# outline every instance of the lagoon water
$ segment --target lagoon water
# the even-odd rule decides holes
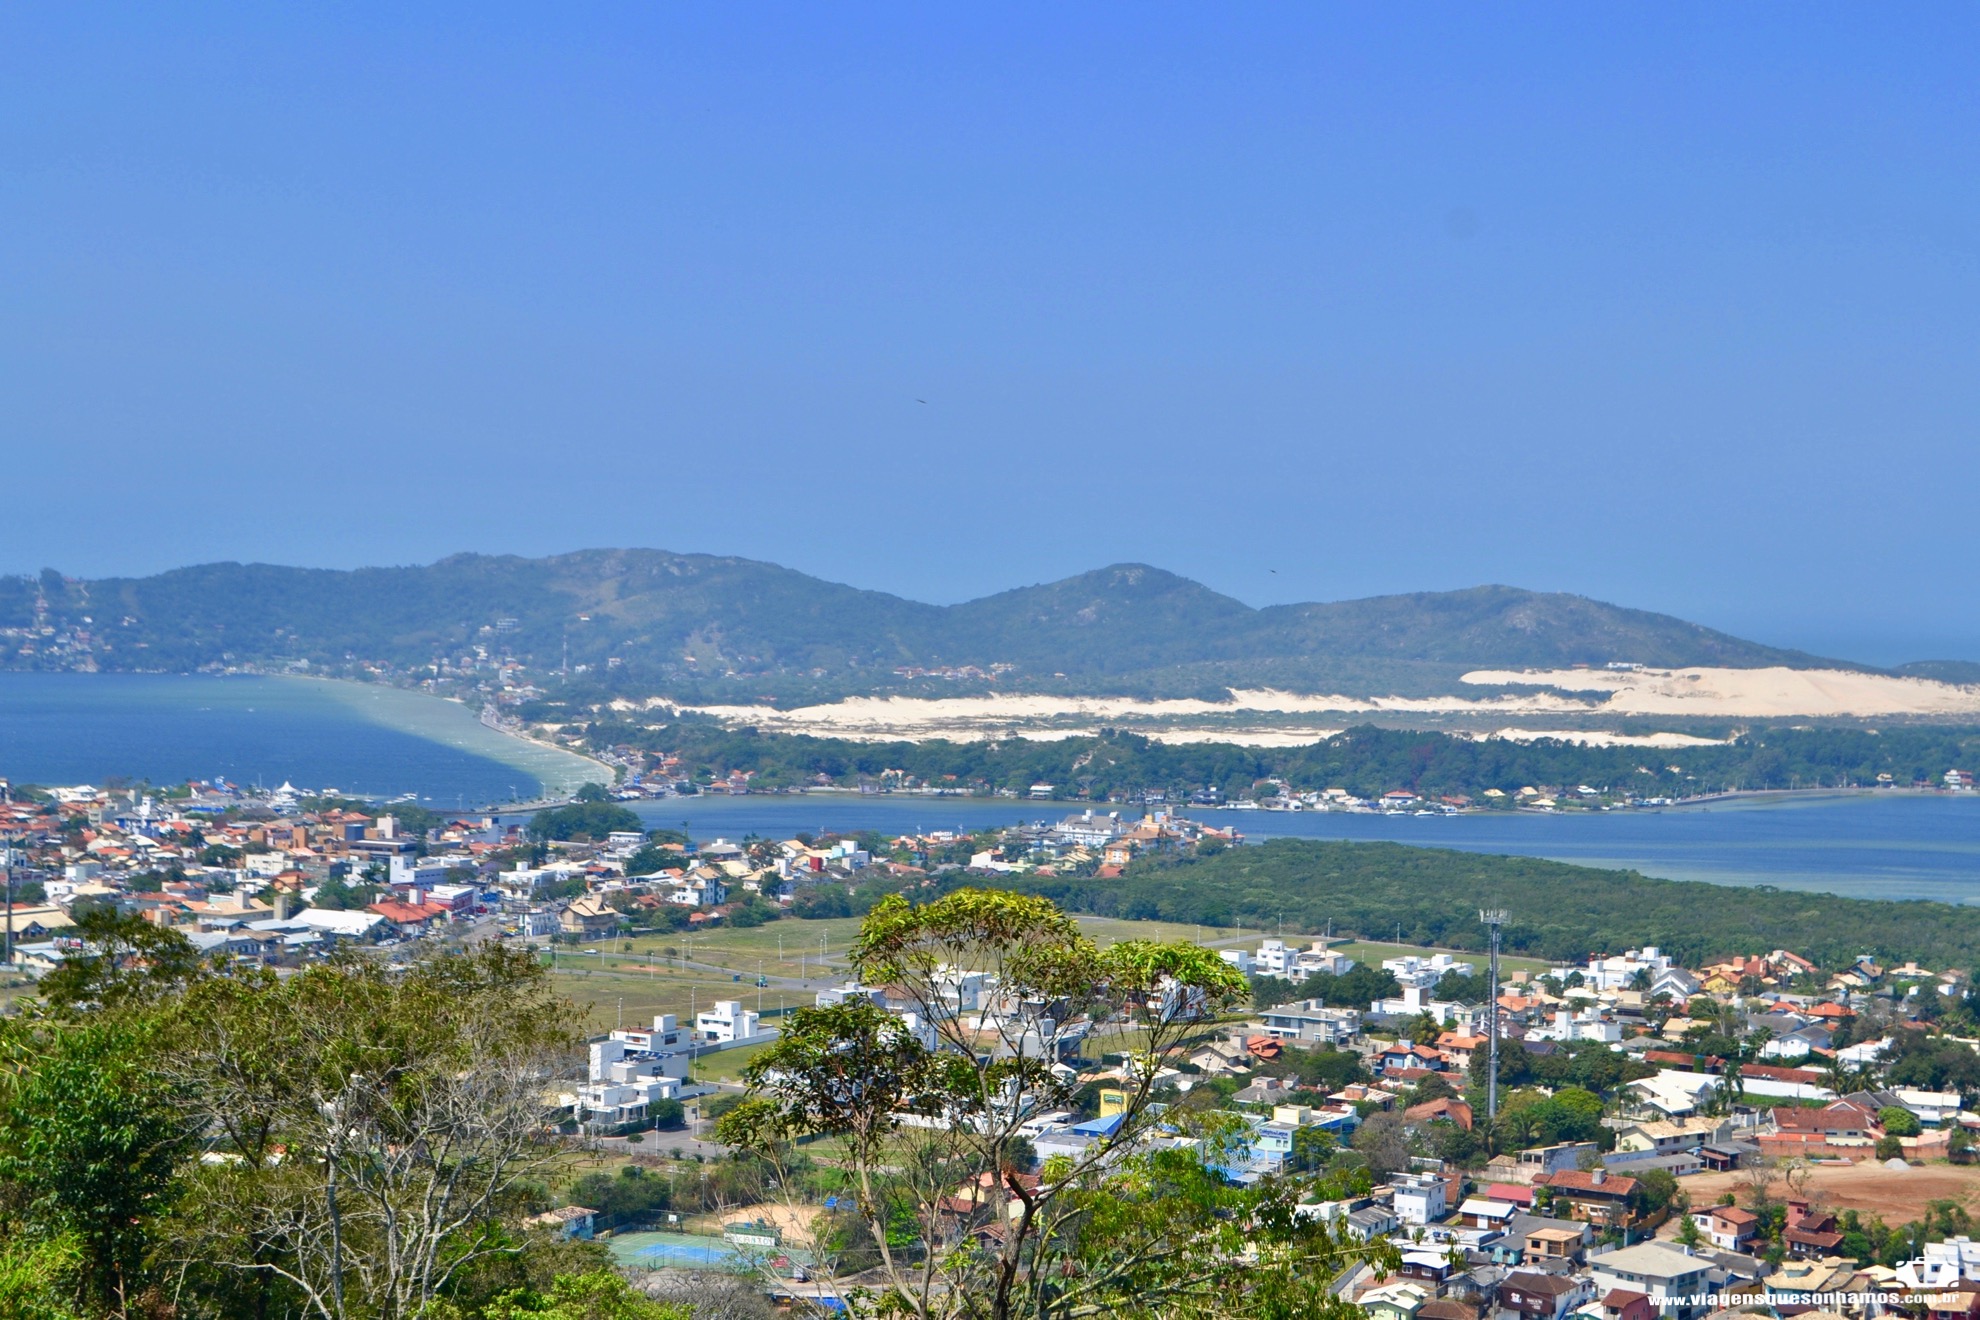
[[[220,776],[244,784],[291,782],[304,790],[332,787],[354,794],[383,797],[415,792],[438,809],[526,799],[600,777],[600,768],[582,758],[513,738],[481,726],[477,712],[457,703],[376,685],[282,677],[115,674],[0,673],[0,776],[17,783],[73,784],[117,777],[168,784]]]
[[[1220,827],[1234,826],[1249,839],[1292,837],[1394,842],[1503,854],[1528,855],[1606,868],[1632,868],[1657,877],[1823,891],[1868,898],[1980,902],[1980,796],[1889,794],[1757,796],[1676,809],[1547,815],[1528,813],[1439,817],[1219,811],[1193,813]],[[638,811],[655,827],[687,823],[695,837],[788,836],[800,831],[874,829],[890,833],[962,826],[976,828],[1061,816],[1073,806],[1005,800],[813,794],[787,797],[700,797],[641,804]]]
[[[98,783],[114,775],[163,783],[216,776],[382,796],[413,792],[436,808],[473,807],[572,788],[602,769],[582,758],[485,729],[474,711],[456,703],[373,685],[286,678],[0,673],[0,774],[17,782]],[[1257,839],[1281,836],[1392,841],[1636,869],[1653,876],[1827,891],[1863,897],[1980,902],[1980,797],[1902,794],[1840,796],[1780,795],[1660,811],[1431,817],[1213,811],[1202,818]],[[801,831],[875,829],[891,833],[959,826],[979,828],[1064,815],[1072,805],[1007,800],[815,793],[806,795],[684,798],[639,804],[639,813],[655,827],[686,821],[695,837],[788,836]]]

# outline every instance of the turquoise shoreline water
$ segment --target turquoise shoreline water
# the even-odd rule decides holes
[[[165,783],[218,776],[243,784],[292,782],[300,788],[334,788],[371,797],[416,793],[437,808],[486,805],[558,792],[600,775],[600,768],[580,757],[524,741],[482,726],[477,712],[456,702],[378,685],[270,676],[104,675],[0,673],[0,774],[16,782],[67,784],[119,777]]]
[[[17,782],[98,783],[113,776],[171,782],[222,775],[239,782],[292,783],[383,797],[411,792],[438,809],[486,806],[572,786],[602,772],[593,762],[483,728],[475,712],[456,703],[382,686],[284,678],[139,675],[0,674],[0,774]],[[1210,812],[1204,818],[1260,839],[1278,836],[1374,840],[1543,857],[1595,866],[1634,868],[1652,876],[1826,891],[1869,898],[1980,902],[1980,796],[1892,795],[1753,797],[1667,811],[1419,817],[1320,813]],[[697,838],[870,828],[893,833],[957,826],[980,828],[1064,815],[1069,805],[978,799],[824,794],[682,798],[641,804],[637,810],[653,827],[687,822]]]

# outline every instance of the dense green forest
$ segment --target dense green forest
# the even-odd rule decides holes
[[[309,1315],[329,1320],[555,1320],[690,1320],[690,1307],[646,1301],[617,1273],[605,1245],[543,1232],[529,1217],[549,1207],[565,1148],[546,1126],[544,1086],[582,1056],[577,1016],[533,955],[492,945],[397,966],[356,957],[317,963],[285,976],[205,962],[179,932],[101,908],[78,917],[85,944],[0,1023],[0,1315],[12,1320],[268,1320]],[[706,1181],[681,1179],[682,1209]]]
[[[1902,785],[1940,778],[1948,768],[1980,765],[1980,729],[1928,726],[1893,727],[1880,732],[1846,728],[1756,728],[1723,745],[1672,750],[1584,746],[1558,741],[1475,740],[1441,733],[1360,727],[1300,748],[1260,748],[1223,744],[1171,745],[1122,731],[1056,741],[870,743],[739,730],[702,718],[653,728],[614,721],[591,725],[593,746],[627,746],[679,755],[690,772],[719,778],[737,770],[755,773],[752,788],[804,785],[821,775],[840,785],[876,780],[892,769],[926,783],[1025,792],[1032,783],[1052,783],[1066,796],[1080,791],[1096,799],[1134,796],[1155,788],[1176,797],[1210,786],[1229,798],[1249,797],[1261,781],[1281,778],[1298,791],[1340,787],[1363,797],[1405,788],[1427,796],[1464,794],[1482,802],[1488,788],[1512,794],[1523,786],[1592,787],[1625,796],[1687,796],[1717,791],[1876,784],[1881,773]]]
[[[431,565],[338,571],[220,562],[140,578],[70,579],[58,572],[0,579],[0,628],[48,627],[62,636],[24,656],[10,649],[3,662],[12,667],[72,667],[80,654],[61,639],[86,631],[90,658],[102,669],[189,670],[218,665],[282,667],[306,660],[315,672],[364,674],[374,665],[405,675],[485,649],[489,660],[511,655],[540,675],[572,665],[581,683],[603,692],[723,700],[806,700],[865,691],[982,691],[988,672],[957,680],[895,673],[897,669],[1007,666],[995,681],[1002,689],[1222,696],[1229,685],[1386,694],[1452,692],[1468,668],[1549,667],[1623,659],[1656,665],[1809,665],[1813,656],[1749,642],[1673,618],[1572,596],[1499,586],[1259,609],[1149,565],[1124,564],[951,606],[936,606],[821,580],[784,567],[745,559],[649,550],[592,550],[542,559],[458,554]]]
[[[1159,856],[1137,860],[1120,879],[1027,878],[1012,886],[1047,897],[1069,910],[1097,915],[1218,925],[1320,931],[1331,922],[1334,933],[1474,950],[1487,947],[1477,910],[1487,906],[1509,910],[1503,945],[1510,952],[1561,960],[1652,944],[1693,966],[1723,955],[1787,949],[1836,968],[1865,953],[1940,969],[1980,966],[1980,909],[1934,903],[1858,900],[1819,894],[1652,879],[1631,871],[1607,871],[1535,859],[1401,846],[1281,839],[1200,858]]]

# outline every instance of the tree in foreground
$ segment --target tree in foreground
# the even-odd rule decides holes
[[[851,960],[863,985],[884,987],[895,1012],[867,996],[791,1014],[783,1035],[745,1070],[753,1095],[718,1124],[720,1139],[781,1162],[801,1139],[828,1138],[842,1155],[855,1225],[836,1223],[816,1241],[822,1272],[862,1314],[948,1320],[1091,1316],[1358,1315],[1328,1294],[1326,1284],[1357,1258],[1392,1263],[1388,1246],[1346,1246],[1297,1210],[1298,1186],[1275,1179],[1240,1187],[1217,1168],[1248,1156],[1250,1134],[1228,1118],[1157,1096],[1160,1070],[1248,989],[1234,969],[1198,945],[1126,942],[1101,951],[1047,900],[1000,891],[962,890],[919,908],[896,896],[878,903],[865,921]],[[1066,1062],[1084,1041],[1104,1041],[1124,1056],[1107,1135],[1030,1171],[1026,1127],[1035,1118],[1070,1106],[1073,1076]]]
[[[358,1316],[410,1319],[521,1253],[532,1177],[555,1151],[545,1139],[545,1094],[572,1053],[571,1016],[531,957],[489,946],[472,954],[441,956],[399,973],[368,959],[327,963],[290,976],[216,977],[195,985],[176,1006],[168,1028],[175,1038],[164,1058],[209,1146],[174,1220],[171,1250],[181,1274],[214,1294],[232,1294],[255,1315],[292,1312],[332,1320]]]
[[[112,1020],[69,1025],[30,1021],[7,1023],[5,1071],[0,1071],[0,1182],[17,1192],[24,1250],[8,1254],[17,1294],[33,1295],[26,1282],[39,1272],[46,1292],[59,1292],[58,1278],[72,1279],[76,1304],[98,1313],[123,1313],[144,1289],[144,1267],[158,1219],[169,1210],[182,1185],[182,1169],[196,1148],[197,1124],[188,1119],[170,1082],[161,1077],[149,1052],[149,1034],[131,1023]]]

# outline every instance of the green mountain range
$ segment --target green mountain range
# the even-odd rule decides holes
[[[1007,690],[1220,696],[1231,685],[1364,695],[1427,695],[1458,690],[1458,675],[1480,667],[1528,668],[1627,661],[1654,666],[1832,666],[1840,663],[1743,640],[1677,619],[1569,595],[1498,586],[1257,609],[1161,569],[1129,563],[945,607],[825,581],[776,565],[739,558],[632,549],[585,551],[539,559],[462,554],[425,566],[340,571],[219,562],[141,578],[69,579],[50,569],[38,577],[0,579],[0,628],[8,629],[7,667],[185,671],[216,667],[303,668],[326,673],[410,672],[471,656],[514,657],[533,675],[566,669],[607,690],[698,699],[801,700],[863,692]],[[942,676],[897,671],[965,669],[984,672]]]

